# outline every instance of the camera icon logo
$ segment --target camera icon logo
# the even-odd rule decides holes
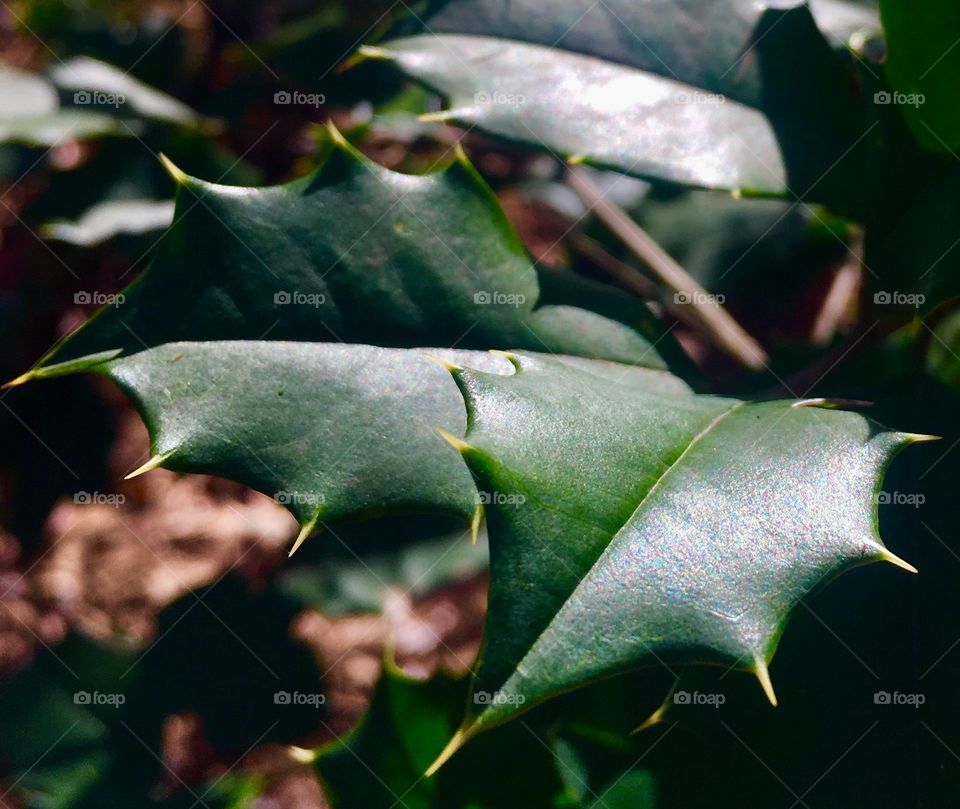
[[[491,303],[491,294],[487,291],[479,291],[474,294],[474,304],[485,305]]]
[[[73,99],[75,104],[80,105],[90,105],[92,102],[92,97],[90,92],[83,90],[75,92]]]
[[[278,705],[290,705],[292,700],[290,692],[283,691],[279,691],[274,694],[274,703]]]
[[[90,293],[86,291],[81,291],[74,294],[74,303],[78,305],[89,305],[92,301],[92,297]]]
[[[288,105],[292,103],[292,97],[290,93],[286,91],[277,91],[274,95],[274,103],[280,105]]]
[[[879,91],[874,94],[874,103],[880,105],[890,105],[893,100],[891,93],[887,91]]]
[[[286,305],[291,303],[292,297],[290,293],[285,291],[280,291],[275,293],[274,298],[274,305]]]

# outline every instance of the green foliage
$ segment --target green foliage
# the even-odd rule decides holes
[[[869,120],[851,89],[857,74],[839,52],[854,32],[877,30],[879,22],[863,5],[841,2],[817,4],[814,17],[805,5],[784,9],[763,7],[746,0],[716,2],[588,3],[485,0],[481,2],[438,2],[368,55],[393,60],[405,72],[451,98],[451,109],[440,117],[538,148],[642,176],[697,186],[733,189],[745,193],[786,194],[845,203],[851,199],[843,184],[863,175],[869,153],[863,148],[847,154]],[[792,68],[802,58],[804,71]]]
[[[366,159],[337,135],[332,153],[319,172],[286,185],[260,189],[236,188],[197,181],[170,167],[179,183],[174,221],[150,270],[121,293],[115,304],[104,306],[90,324],[42,360],[33,377],[77,370],[106,357],[180,340],[315,340],[407,346],[445,343],[467,347],[525,348],[664,367],[650,340],[628,327],[580,308],[552,305],[534,309],[539,295],[537,277],[517,237],[482,180],[462,155],[444,172],[415,178],[387,170]],[[644,309],[640,326],[649,335],[663,333]],[[165,312],[189,300],[190,310],[171,318]]]
[[[822,401],[749,403],[727,399],[660,393],[610,381],[601,384],[548,360],[515,356],[516,374],[504,377],[465,370],[453,371],[467,401],[470,427],[463,442],[454,440],[482,489],[497,494],[486,509],[490,532],[492,581],[484,647],[474,685],[474,700],[458,737],[458,743],[549,698],[595,680],[644,664],[709,663],[756,672],[774,702],[766,669],[793,607],[812,589],[856,565],[893,558],[876,537],[873,497],[894,454],[920,437],[886,431],[858,414],[833,411]],[[830,463],[837,456],[846,459],[841,470]],[[603,632],[594,628],[602,615]]]
[[[600,809],[775,804],[781,784],[804,806],[809,792],[865,737],[862,762],[816,805],[944,805],[953,719],[955,603],[949,499],[907,516],[887,494],[949,491],[956,474],[960,325],[955,315],[960,127],[955,102],[960,21],[954,6],[880,2],[883,24],[871,5],[843,0],[765,5],[745,0],[435,0],[389,24],[384,10],[330,2],[300,18],[294,4],[271,10],[270,30],[224,55],[206,88],[203,63],[165,81],[156,63],[145,65],[110,30],[129,8],[28,3],[30,30],[59,33],[57,61],[43,74],[3,68],[0,174],[27,177],[48,148],[83,139],[70,170],[47,171],[24,212],[53,257],[75,259],[85,288],[118,266],[109,302],[11,384],[90,371],[112,380],[135,404],[150,434],[150,459],[130,476],[161,468],[230,478],[274,498],[300,525],[291,554],[316,530],[330,528],[252,593],[230,578],[174,604],[158,620],[165,651],[141,665],[141,653],[70,638],[0,689],[0,759],[25,807],[252,805],[270,785],[257,774],[232,774],[162,795],[161,725],[169,714],[194,714],[218,754],[281,741],[295,763],[309,762],[335,807]],[[287,633],[301,608],[342,616],[379,611],[397,588],[412,598],[488,569],[489,594],[481,652],[468,675],[411,680],[388,658],[367,715],[353,732],[308,753],[326,713],[278,709],[277,688],[320,694],[326,673]],[[655,256],[618,229],[611,235],[561,184],[567,164],[591,163],[610,200],[626,185],[623,204],[661,246],[751,329],[759,324],[771,366],[750,375],[717,361],[712,339],[677,326],[685,302]],[[247,123],[288,112],[264,90],[271,81],[329,93],[330,109],[307,111],[264,148],[236,136]],[[932,710],[873,726],[851,693],[882,693],[927,678]],[[908,544],[932,570],[933,595],[876,570],[850,576],[811,602],[824,585],[853,568],[884,560],[914,571],[880,541]],[[851,267],[864,286],[847,294],[825,345],[796,341]],[[898,741],[917,731],[929,790],[910,789]],[[946,436],[946,452],[892,459],[924,430]],[[714,715],[673,697],[701,691],[733,703]],[[775,707],[771,672],[786,705],[774,712],[732,670],[752,672]],[[120,708],[78,702],[75,685],[124,698]],[[177,49],[140,21],[128,39]],[[526,200],[516,230],[496,194]],[[854,727],[854,746],[834,754],[827,743]],[[83,18],[99,33],[87,48],[73,30]],[[127,272],[150,258],[149,268],[129,284]],[[654,269],[638,269],[620,241]],[[877,401],[869,419],[854,399]]]

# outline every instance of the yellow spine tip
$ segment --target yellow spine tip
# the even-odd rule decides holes
[[[439,111],[419,114],[417,120],[424,123],[445,123],[453,118],[451,110],[443,110]]]
[[[918,574],[918,569],[893,553],[886,548],[880,548],[878,554],[879,561],[885,561],[914,574]]]
[[[763,658],[757,657],[754,663],[753,672],[757,678],[766,696],[773,707],[777,707],[778,701],[771,680],[767,664]]]
[[[436,432],[456,450],[462,453],[472,449],[472,447],[461,439],[455,436],[442,428],[437,428]]]
[[[566,158],[567,164],[571,166],[577,166],[583,164],[586,160],[586,156],[577,154],[578,155],[571,155]]]
[[[188,175],[173,163],[166,155],[161,153],[159,159],[163,167],[168,174],[177,184],[182,185],[187,183],[189,179]]]
[[[520,359],[516,354],[506,351],[492,349],[488,352],[502,358],[509,362],[517,372],[521,370]]]
[[[316,528],[319,518],[319,512],[306,523],[302,525],[300,530],[291,549],[288,553],[288,558],[292,557],[303,544],[312,534]]]
[[[125,480],[132,479],[158,468],[172,455],[172,452],[165,452],[150,458],[147,462],[124,477]]]
[[[427,353],[423,355],[429,360],[439,365],[448,371],[452,373],[463,371],[463,367],[453,362],[441,357]]]
[[[348,60],[354,64],[358,63],[366,59],[377,60],[394,60],[394,54],[388,50],[380,47],[364,45],[357,49],[355,56]]]
[[[924,434],[908,433],[904,433],[904,439],[909,443],[919,443],[937,441],[942,440],[942,436]]]
[[[287,746],[287,755],[295,762],[303,764],[311,764],[316,760],[317,756],[315,751],[295,746]]]
[[[349,145],[345,137],[333,122],[329,118],[326,122],[326,127],[331,139],[337,146],[344,147],[348,147]]]
[[[7,382],[0,386],[0,390],[7,390],[24,384],[32,379],[37,375],[31,370]]]
[[[478,504],[472,515],[470,524],[471,534],[471,544],[476,545],[478,541],[479,533],[484,515],[483,504]]]
[[[453,736],[443,750],[436,759],[425,772],[425,777],[430,778],[470,739],[470,732],[462,727]]]
[[[631,731],[630,735],[635,735],[662,723],[665,714],[668,708],[668,704],[666,701],[644,721],[633,730]]]

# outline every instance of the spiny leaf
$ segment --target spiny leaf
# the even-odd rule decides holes
[[[174,219],[149,270],[20,381],[78,370],[109,357],[175,341],[232,339],[352,342],[394,346],[443,345],[470,347],[517,347],[664,367],[650,341],[635,329],[574,306],[546,306],[535,310],[539,292],[536,274],[520,242],[492,193],[462,154],[445,172],[413,177],[391,171],[366,159],[337,134],[331,155],[319,171],[285,185],[262,188],[227,187],[196,180],[171,167],[179,186]],[[651,339],[664,334],[650,313],[639,325]]]
[[[168,344],[92,367],[113,379],[134,399],[151,433],[152,458],[132,475],[161,466],[178,471],[214,474],[236,480],[276,498],[292,512],[302,527],[301,542],[321,523],[393,513],[448,513],[470,520],[478,508],[478,494],[466,466],[434,432],[439,427],[461,437],[467,426],[463,400],[448,372],[427,357],[428,352],[458,365],[471,364],[491,372],[510,373],[513,367],[503,357],[484,352],[388,349],[361,345],[242,341]],[[569,359],[586,367],[592,379],[615,372],[635,385],[656,385],[683,395],[687,386],[667,373],[594,361]]]
[[[855,31],[877,29],[876,15],[858,4],[835,2],[774,8],[746,0],[663,2],[536,0],[451,0],[432,4],[423,17],[397,28],[382,46],[363,51],[370,57],[392,60],[406,73],[450,98],[450,109],[432,117],[478,127],[510,140],[629,173],[698,186],[780,194],[790,189],[802,195],[817,188],[814,196],[852,203],[853,197],[843,184],[867,153],[854,147],[866,128],[857,75],[836,40],[846,41]],[[705,47],[703,31],[712,32]]]
[[[750,402],[692,395],[667,397],[591,377],[547,359],[519,356],[515,376],[497,376],[470,370],[453,371],[468,403],[469,428],[460,448],[481,489],[497,493],[486,507],[491,553],[491,589],[483,649],[466,720],[439,763],[469,738],[567,690],[639,665],[710,663],[753,671],[773,702],[767,669],[792,608],[812,589],[856,565],[887,559],[908,568],[878,540],[873,496],[891,459],[902,447],[927,437],[888,431],[859,414],[823,408],[824,402]]]

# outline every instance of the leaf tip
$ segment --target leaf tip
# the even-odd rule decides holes
[[[476,545],[478,541],[479,533],[484,515],[484,509],[482,503],[478,503],[471,517],[470,529],[471,531],[471,544]]]
[[[137,477],[160,467],[168,460],[173,453],[171,450],[151,457],[147,462],[123,477],[126,481]]]
[[[330,138],[337,147],[349,149],[349,144],[345,137],[333,121],[328,119],[325,125]]]
[[[423,355],[429,360],[439,365],[451,373],[456,373],[464,370],[463,367],[451,361],[433,354],[427,353]]]
[[[472,734],[469,727],[460,727],[456,732],[438,756],[425,772],[424,777],[432,777],[470,738]]]
[[[178,167],[165,154],[161,153],[158,156],[164,169],[177,185],[186,185],[189,181],[189,176]]]
[[[773,707],[778,707],[778,701],[771,680],[767,663],[763,658],[758,656],[754,661],[753,672],[757,678],[767,698]]]
[[[437,428],[436,431],[438,435],[459,452],[464,453],[474,448],[472,446],[443,428]]]
[[[852,410],[866,409],[874,406],[872,402],[864,400],[829,398],[810,398],[794,402],[790,407],[797,408],[812,407],[833,410],[843,409]]]
[[[942,436],[925,434],[911,433],[901,433],[902,437],[907,444],[922,443],[942,440]]]
[[[316,751],[291,745],[285,749],[290,759],[301,764],[311,764],[318,758]]]
[[[319,510],[312,518],[302,525],[291,549],[288,553],[288,558],[291,558],[315,530],[320,518]]]
[[[586,156],[581,154],[575,154],[569,155],[566,159],[566,163],[571,166],[578,166],[583,164],[586,160]]]
[[[365,60],[371,60],[392,61],[395,57],[393,53],[385,48],[375,46],[363,45],[358,48],[355,55],[346,61],[352,63],[351,66]]]
[[[462,145],[462,142],[458,140],[454,145],[453,149],[454,153],[454,158],[456,162],[464,166],[470,167],[472,165]]]
[[[637,735],[644,731],[663,723],[665,714],[669,706],[669,701],[665,701],[662,705],[657,708],[650,716],[630,732],[630,735]]]
[[[452,119],[453,115],[451,110],[441,110],[439,111],[424,113],[418,115],[417,120],[424,123],[446,123]]]
[[[3,384],[0,388],[0,390],[7,390],[22,385],[36,377],[36,372],[32,369]]]
[[[877,556],[877,560],[887,562],[897,567],[914,574],[919,574],[918,569],[895,554],[885,547],[878,547]]]
[[[491,349],[489,353],[502,358],[509,362],[514,368],[516,372],[522,371],[520,359],[516,354],[506,351]]]

